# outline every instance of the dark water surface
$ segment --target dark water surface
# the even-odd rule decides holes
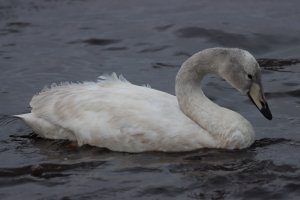
[[[227,1],[131,0],[122,1],[110,0],[0,0],[0,199],[54,199],[75,200],[84,199],[277,199],[300,199],[300,63],[300,22],[299,1],[294,0],[286,1],[277,0],[256,1]],[[255,144],[249,149],[234,151],[206,149],[187,153],[150,153],[134,154],[113,152],[88,146],[78,148],[66,141],[54,141],[40,139],[31,134],[31,130],[20,121],[12,119],[9,115],[28,112],[30,98],[45,86],[55,82],[93,80],[103,73],[117,72],[122,74],[133,83],[140,84],[148,83],[154,88],[174,94],[174,77],[181,63],[190,55],[202,49],[216,46],[239,47],[248,50],[258,58],[263,69],[263,80],[267,97],[274,117],[272,121],[265,120],[247,98],[238,93],[218,77],[212,76],[205,79],[204,86],[207,95],[217,103],[240,112],[253,123],[257,133]]]

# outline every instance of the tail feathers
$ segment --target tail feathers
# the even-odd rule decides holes
[[[50,139],[66,139],[74,141],[75,139],[74,134],[70,131],[63,128],[57,125],[53,124],[42,118],[35,116],[35,114],[31,113],[25,113],[27,114],[13,115],[14,117],[22,119],[28,126],[32,128],[33,131],[41,137],[47,138]]]
[[[29,117],[30,114],[31,116],[31,113],[26,113],[26,114],[12,115],[12,116],[20,119],[24,119],[24,120]]]
[[[12,116],[23,120],[27,125],[33,129],[33,131],[37,133],[38,134],[39,134],[41,127],[41,121],[40,123],[41,119],[39,118],[34,116],[34,114],[30,113],[26,113],[24,114],[14,115]],[[45,121],[44,119],[43,121]],[[43,122],[42,123],[43,125]]]

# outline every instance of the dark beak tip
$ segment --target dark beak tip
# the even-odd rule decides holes
[[[267,105],[260,110],[263,115],[269,120],[272,120],[272,115],[269,108],[267,104],[265,104]]]
[[[272,120],[272,114],[271,114],[268,116],[265,117],[269,120]]]

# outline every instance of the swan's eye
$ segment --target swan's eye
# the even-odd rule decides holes
[[[251,74],[248,74],[248,77],[251,81],[252,79],[253,78]]]

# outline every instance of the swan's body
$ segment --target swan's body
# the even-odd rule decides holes
[[[236,112],[218,106],[205,97],[200,88],[200,81],[205,74],[213,72],[221,74],[227,58],[238,57],[233,53],[241,52],[247,62],[257,62],[248,52],[237,49],[228,49],[216,48],[206,50],[194,55],[183,64],[176,78],[176,97],[166,93],[146,87],[133,85],[123,78],[119,78],[115,75],[103,77],[101,81],[76,84],[65,84],[49,88],[34,96],[30,104],[32,108],[31,113],[19,115],[39,136],[52,139],[65,139],[77,141],[79,145],[88,144],[100,147],[104,147],[116,151],[138,152],[149,151],[187,151],[206,147],[211,148],[245,148],[253,143],[255,134],[251,125],[248,121]],[[244,88],[235,85],[234,80],[233,85],[243,92]],[[256,72],[260,68],[256,65],[257,69],[252,69],[251,73]],[[225,70],[223,73],[230,73]],[[225,79],[230,77],[225,75]],[[231,55],[227,55],[228,51]]]

